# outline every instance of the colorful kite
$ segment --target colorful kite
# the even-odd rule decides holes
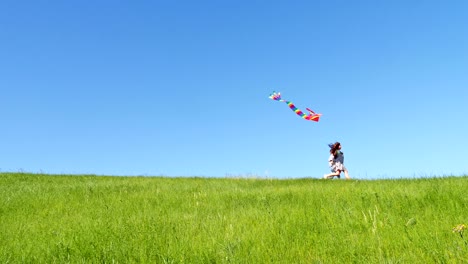
[[[300,109],[296,108],[294,104],[292,102],[281,99],[281,94],[279,93],[273,92],[269,97],[270,99],[275,100],[281,102],[285,102],[289,107],[289,108],[304,119],[312,121],[318,122],[320,117],[323,114],[318,114],[311,110],[312,109],[306,108],[306,110],[310,113],[308,114],[303,113]]]

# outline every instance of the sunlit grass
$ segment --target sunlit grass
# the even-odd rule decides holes
[[[2,173],[0,179],[0,263],[102,262],[129,263],[133,262],[148,263],[344,263],[348,262],[365,263],[460,263],[468,261],[468,247],[454,227],[468,223],[468,177],[458,177],[361,181],[298,179],[279,180],[267,179],[242,179],[70,176]]]

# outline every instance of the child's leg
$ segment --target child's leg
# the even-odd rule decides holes
[[[341,172],[340,171],[340,170],[337,171],[333,173],[327,174],[324,175],[324,179],[331,179],[336,176],[339,176]]]
[[[351,179],[347,170],[345,170],[344,173],[345,173],[345,177],[347,180]]]

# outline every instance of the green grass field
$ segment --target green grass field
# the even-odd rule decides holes
[[[468,223],[468,176],[414,179],[376,180],[259,179],[180,178],[142,177],[68,176],[18,173],[1,173],[0,181],[0,263],[468,263],[468,230],[452,231],[455,226]]]

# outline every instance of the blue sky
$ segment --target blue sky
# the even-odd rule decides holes
[[[1,172],[19,171],[63,174],[198,176],[215,177],[254,176],[276,178],[321,178],[328,170],[328,143],[340,140],[351,177],[363,179],[459,175],[467,173],[466,152],[468,84],[468,1],[158,1],[6,1],[0,2],[0,89],[2,93],[0,108]],[[310,108],[323,114],[319,123],[306,121],[297,116],[283,103],[272,101],[268,97],[272,91],[278,91],[300,109]]]

